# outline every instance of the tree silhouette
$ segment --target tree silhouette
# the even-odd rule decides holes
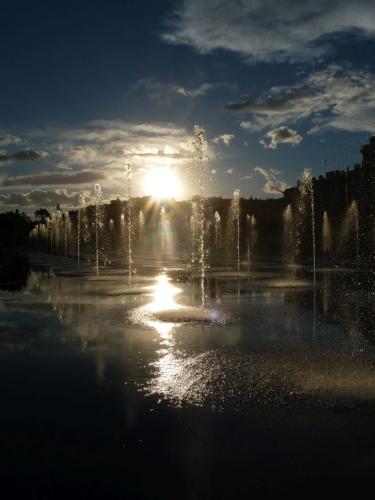
[[[35,211],[35,216],[37,220],[43,223],[45,223],[46,219],[49,218],[50,218],[50,214],[48,210],[43,208],[41,208]]]

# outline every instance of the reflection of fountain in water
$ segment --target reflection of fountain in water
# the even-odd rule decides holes
[[[283,257],[285,262],[290,264],[294,264],[294,252],[293,229],[293,219],[292,208],[290,204],[288,204],[283,213]]]
[[[326,211],[324,211],[323,218],[322,240],[323,253],[326,255],[330,252],[332,243],[331,227],[328,215]]]
[[[128,205],[127,222],[128,230],[127,234],[128,238],[128,268],[129,282],[131,281],[132,265],[132,229],[131,218],[132,212],[131,214],[132,194],[131,190],[132,172],[133,168],[130,162],[126,162],[125,167],[125,172],[127,183],[127,199]]]
[[[193,149],[193,164],[198,184],[199,198],[197,206],[198,232],[198,239],[201,286],[201,306],[204,307],[205,303],[205,269],[206,265],[205,230],[205,185],[207,174],[207,141],[205,135],[205,130],[196,125],[195,124],[194,135],[192,143]],[[192,245],[195,245],[194,240]]]
[[[316,282],[316,249],[315,226],[315,215],[314,194],[313,177],[311,169],[306,168],[303,173],[300,183],[300,190],[301,196],[304,202],[304,207],[306,203],[310,202],[311,220],[312,242],[313,271],[314,286]]]
[[[166,214],[165,209],[166,208],[162,207],[160,213],[160,234],[161,248],[161,252],[162,256],[164,254],[165,236],[165,222]]]
[[[96,259],[96,273],[99,277],[99,254],[100,234],[102,219],[101,209],[102,195],[101,187],[98,183],[95,186],[95,231],[96,253],[95,251]]]
[[[240,267],[240,189],[235,189],[232,202],[232,218],[235,228],[235,243],[237,263],[237,270],[239,273]]]

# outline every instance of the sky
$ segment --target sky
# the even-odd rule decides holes
[[[1,77],[0,82],[0,211],[17,208],[31,212],[40,207],[54,208],[58,202],[64,209],[78,206],[80,192],[90,198],[97,182],[101,184],[105,199],[127,196],[124,167],[128,160],[133,166],[133,192],[135,196],[148,195],[144,179],[152,172],[168,168],[180,182],[179,198],[190,198],[196,189],[191,157],[191,139],[195,123],[205,129],[208,143],[208,165],[207,194],[228,197],[239,187],[243,197],[274,197],[297,181],[305,167],[310,167],[316,176],[360,162],[360,148],[375,132],[375,2],[371,0],[252,0],[84,1],[3,1],[0,22]]]

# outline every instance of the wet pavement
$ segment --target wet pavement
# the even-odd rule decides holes
[[[148,263],[137,266],[131,281],[120,265],[112,265],[97,278],[88,264],[76,273],[74,264],[57,258],[42,266],[42,256],[34,256],[33,270],[25,288],[0,291],[0,382],[2,401],[0,416],[1,474],[2,498],[229,498],[272,497],[284,493],[307,496],[319,493],[358,492],[371,484],[375,465],[375,304],[372,274],[342,269],[319,269],[315,289],[308,269],[259,266],[237,273],[228,268],[210,269],[204,282],[205,306],[202,310],[201,281],[190,277],[179,262]]]

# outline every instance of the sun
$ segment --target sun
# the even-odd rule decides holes
[[[144,179],[144,187],[146,194],[158,199],[174,198],[178,198],[181,193],[181,187],[179,182],[174,172],[168,168],[157,168],[147,173]]]

